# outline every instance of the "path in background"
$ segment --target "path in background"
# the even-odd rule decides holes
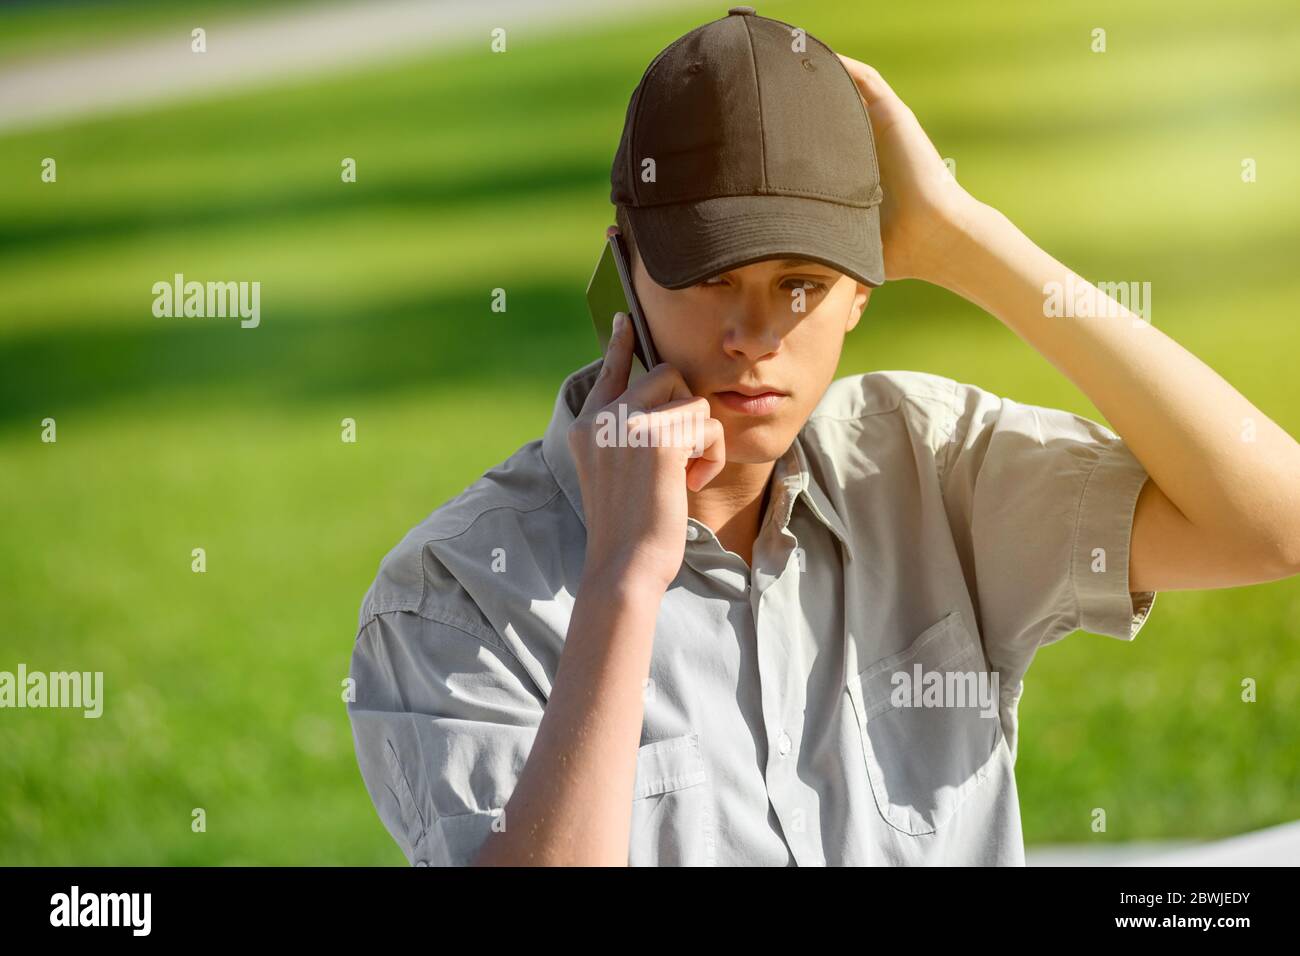
[[[1218,841],[1206,842],[1173,841],[1095,846],[1048,845],[1026,849],[1026,864],[1033,866],[1300,866],[1300,820]]]
[[[520,41],[520,28],[551,32],[576,23],[584,27],[603,20],[626,19],[626,7],[606,0],[394,0],[373,0],[278,11],[261,16],[192,24],[206,31],[206,53],[192,53],[190,31],[177,31],[74,53],[44,57],[0,66],[0,130],[29,127],[91,114],[118,111],[162,102],[395,58],[478,40],[487,46],[493,27],[507,28],[507,43]],[[695,7],[721,15],[719,4],[690,0],[641,0],[636,9],[639,16],[654,8]]]

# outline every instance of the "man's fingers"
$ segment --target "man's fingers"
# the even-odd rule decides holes
[[[869,65],[841,54],[836,54],[842,62],[869,104],[881,99],[895,96],[894,92],[877,70]]]
[[[689,395],[649,409],[649,411],[662,414],[675,413],[691,414],[697,417],[708,418],[711,410],[707,400],[700,396]]]
[[[623,316],[624,322],[616,324],[601,372],[583,407],[583,416],[606,408],[621,398],[628,407],[626,414],[627,439],[637,447],[678,447],[687,450],[686,482],[690,490],[697,491],[707,485],[722,469],[726,462],[724,430],[720,422],[712,416],[707,398],[693,395],[681,374],[667,363],[658,365],[629,388],[626,384],[632,358],[632,334],[630,320]]]
[[[605,407],[627,390],[633,356],[631,323],[626,313],[618,312],[615,316],[611,334],[598,376],[583,405],[578,417]]]
[[[710,415],[710,406],[705,398],[690,396],[651,409],[630,411],[628,418],[629,432],[655,439],[651,443],[658,446],[688,449],[692,457],[697,456],[704,425]]]
[[[679,399],[689,399],[694,397],[681,374],[673,366],[662,362],[627,389],[626,398],[630,410],[645,410],[654,409]]]
[[[675,447],[687,451],[689,459],[685,471],[688,490],[698,491],[710,482],[722,469],[726,462],[725,433],[720,421],[710,416],[710,408],[707,400],[701,397],[688,397],[648,411],[636,411],[627,418],[629,435],[634,435],[641,446]]]
[[[691,460],[687,465],[686,480],[688,489],[693,492],[698,492],[717,476],[726,464],[725,437],[722,423],[714,418],[706,418],[703,423],[703,430],[700,437],[702,449],[700,456]]]

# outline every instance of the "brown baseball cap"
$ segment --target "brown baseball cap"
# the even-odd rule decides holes
[[[873,287],[885,282],[878,215],[882,193],[869,117],[853,80],[831,48],[790,24],[757,15],[752,7],[736,6],[726,16],[692,30],[661,51],[649,65],[632,96],[611,173],[611,201],[626,208],[640,256],[649,275],[660,285],[679,290],[718,274],[762,259],[796,257],[818,261]]]

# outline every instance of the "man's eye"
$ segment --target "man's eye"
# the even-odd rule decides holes
[[[791,278],[781,282],[781,287],[790,289],[803,288],[806,292],[819,295],[829,290],[826,283],[809,279]],[[720,287],[727,284],[725,279],[717,278],[712,278],[701,281],[697,285],[704,288]]]
[[[809,279],[796,279],[786,280],[782,285],[793,289],[804,288],[808,293],[819,294],[823,293],[828,290],[825,283],[816,281]]]

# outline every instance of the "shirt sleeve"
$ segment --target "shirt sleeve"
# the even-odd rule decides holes
[[[1121,439],[1099,423],[1064,411],[1019,403],[971,386],[954,383],[947,443],[940,453],[940,471],[946,510],[974,584],[982,635],[991,666],[1001,671],[1005,690],[1014,693],[1037,648],[1079,629],[1124,640],[1135,638],[1155,600],[1155,592],[1129,593],[1130,536],[1137,497],[1149,476]]]
[[[381,820],[413,866],[468,866],[491,831],[505,827],[504,807],[523,768],[543,712],[543,699],[524,669],[494,634],[482,633],[450,615],[446,621],[405,610],[376,614],[361,628],[350,663],[355,697],[348,706],[359,767]]]

